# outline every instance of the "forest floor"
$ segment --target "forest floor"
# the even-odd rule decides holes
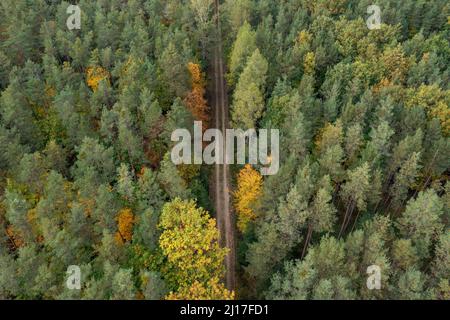
[[[228,165],[224,164],[216,164],[214,170],[214,174],[212,178],[212,187],[217,224],[221,237],[220,242],[222,246],[228,248],[229,252],[225,259],[226,275],[225,281],[226,287],[230,290],[235,290],[236,284],[236,278],[235,274],[236,264],[236,251],[235,226],[233,212],[230,205],[230,174]],[[217,18],[217,39],[213,53],[212,67],[210,76],[212,83],[210,95],[211,99],[210,104],[212,108],[213,115],[212,116],[214,127],[224,133],[229,126],[228,110],[229,112],[226,84],[224,74],[225,68],[223,58],[223,53],[219,12],[219,1],[215,0],[215,10]]]

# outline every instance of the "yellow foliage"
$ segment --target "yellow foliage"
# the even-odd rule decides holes
[[[47,85],[46,84],[45,91],[45,96],[48,98],[53,99],[55,97],[56,93],[56,91],[54,87]]]
[[[407,94],[407,99],[405,103],[407,107],[419,106],[425,109],[429,117],[439,119],[445,136],[450,134],[450,111],[449,107],[450,101],[450,90],[443,91],[438,85],[422,85],[417,89],[408,89]]]
[[[308,52],[305,56],[303,65],[305,74],[313,74],[314,70],[316,66],[316,60],[314,52]]]
[[[316,15],[323,12],[323,11],[328,12],[332,14],[338,14],[342,13],[345,9],[345,7],[347,4],[348,0],[326,0],[322,1],[310,1],[306,2],[307,4],[308,9]]]
[[[234,194],[235,200],[234,200],[236,212],[237,212],[238,218],[237,224],[238,228],[241,232],[245,232],[249,222],[256,219],[256,215],[252,207],[261,195],[262,183],[262,178],[260,174],[248,164],[238,173],[237,185],[237,189]]]
[[[450,109],[448,104],[447,104],[443,101],[439,101],[436,105],[430,112],[431,117],[433,117],[439,119],[444,132],[444,134],[449,135],[450,133]]]
[[[178,173],[179,173],[181,178],[187,183],[190,183],[193,179],[199,175],[201,166],[200,165],[190,164],[182,164],[177,166]]]
[[[160,247],[173,271],[171,276],[179,287],[189,287],[196,281],[205,282],[214,277],[222,278],[224,272],[224,259],[229,250],[225,248],[221,248],[218,242],[219,236],[219,232],[216,227],[216,223],[215,219],[210,218],[208,213],[202,208],[197,208],[194,201],[185,201],[177,198],[164,206],[162,211],[159,225],[163,230],[159,240]]]
[[[204,86],[204,82],[202,73],[200,67],[200,65],[190,62],[188,64],[188,69],[191,75],[191,76],[193,87],[198,87],[198,86],[202,87]]]
[[[297,43],[300,45],[310,45],[312,40],[312,34],[305,30],[303,30],[299,32],[297,39]]]
[[[328,149],[328,147],[338,144],[341,144],[343,141],[343,129],[341,121],[337,120],[335,124],[327,123],[320,131],[315,141],[316,147],[319,153]]]
[[[95,67],[91,67],[87,68],[86,72],[87,78],[87,85],[95,92],[98,88],[100,81],[104,80],[109,81],[110,76],[108,72],[104,69],[101,67],[97,66]]]
[[[221,283],[220,283],[218,278],[214,277],[208,281],[205,285],[197,281],[196,281],[189,287],[183,287],[179,289],[176,293],[171,292],[166,298],[166,300],[235,300],[235,295],[234,291],[230,291]]]
[[[118,231],[115,236],[116,241],[120,244],[122,244],[128,241],[132,241],[133,231],[133,227],[135,220],[134,216],[130,208],[123,208],[119,213],[117,217],[118,229]]]

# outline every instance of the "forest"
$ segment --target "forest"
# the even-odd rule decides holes
[[[291,300],[389,300],[450,300],[450,4],[444,0],[129,0],[1,0],[0,5],[0,299],[37,300],[220,300],[243,299]],[[261,164],[231,164],[227,191],[235,246],[224,246],[221,214],[213,195],[215,165],[172,163],[170,153],[175,144],[170,135],[178,128],[193,128],[194,121],[201,121],[204,128],[214,128],[214,62],[219,44],[222,48],[230,129],[279,129],[280,136],[279,172],[271,176],[260,175]],[[373,4],[380,8],[381,26],[369,29],[367,8]],[[80,8],[81,19],[79,27],[69,29],[70,5]],[[380,271],[379,285],[374,288],[369,285],[372,268]],[[80,276],[73,287],[71,269]],[[232,271],[225,259],[235,259]],[[237,279],[230,287],[230,274]]]

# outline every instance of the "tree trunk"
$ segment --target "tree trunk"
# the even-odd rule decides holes
[[[308,228],[307,237],[306,236],[304,247],[302,252],[301,259],[303,259],[306,254],[307,249],[309,245],[310,240],[312,235],[313,229],[311,223]]]

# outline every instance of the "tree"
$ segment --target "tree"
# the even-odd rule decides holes
[[[87,195],[91,194],[99,185],[111,182],[115,172],[113,149],[104,147],[99,141],[91,138],[85,138],[78,149],[78,153],[77,160],[72,168],[72,171],[79,185]]]
[[[440,220],[443,213],[443,204],[441,200],[432,189],[428,189],[419,193],[416,199],[411,199],[407,204],[406,209],[398,221],[398,226],[402,235],[407,238],[410,238],[417,249],[418,256],[421,258],[427,258],[430,254],[431,244],[433,240],[436,240],[436,235],[440,233],[443,226]]]
[[[146,272],[141,273],[142,288],[142,292],[146,300],[161,300],[167,294],[168,290],[167,286],[165,282],[161,277],[161,275],[156,272]]]
[[[283,273],[278,272],[272,277],[269,289],[266,293],[266,298],[272,300],[305,300],[309,298],[310,289],[316,280],[316,271],[313,266],[312,256],[308,254],[308,258],[304,260],[289,261],[285,263]]]
[[[208,114],[209,109],[208,108],[206,99],[204,97],[205,93],[204,82],[203,76],[199,65],[191,62],[188,65],[188,69],[191,75],[192,86],[192,90],[188,94],[184,100],[188,108],[193,115],[195,120],[203,122],[203,130],[207,129],[209,117]]]
[[[257,218],[257,217],[252,207],[261,195],[262,182],[262,178],[260,174],[248,164],[239,172],[237,179],[237,189],[234,195],[234,199],[236,211],[238,218],[237,226],[241,232],[245,232],[249,223]]]
[[[320,243],[309,250],[305,258],[306,259],[287,262],[283,273],[276,273],[271,280],[271,285],[269,290],[266,294],[268,299],[290,299],[294,300],[317,299],[354,299],[355,293],[351,287],[349,278],[344,275],[346,270],[344,244],[331,237],[323,237]]]
[[[371,163],[372,166],[376,166],[380,165],[383,160],[389,155],[390,143],[390,139],[394,133],[394,132],[386,121],[382,121],[378,127],[372,129],[370,133],[371,140],[366,146],[362,153],[362,161]]]
[[[209,19],[210,9],[211,11],[211,6],[213,2],[212,0],[191,0],[190,3],[192,9],[195,13],[195,15],[197,22],[201,25],[203,25],[207,23]]]
[[[345,147],[344,145],[347,161],[347,163],[351,165],[355,162],[357,156],[359,151],[363,144],[362,127],[357,123],[348,128],[346,132],[345,141]]]
[[[159,69],[159,84],[161,87],[162,95],[160,100],[164,105],[169,104],[177,97],[184,98],[189,86],[189,75],[187,71],[185,58],[181,55],[174,44],[175,43],[170,42],[162,53],[158,61]]]
[[[309,212],[307,233],[304,247],[302,253],[302,258],[304,257],[312,236],[313,232],[321,233],[322,232],[332,231],[333,226],[336,219],[336,210],[332,203],[332,197],[331,192],[332,190],[330,178],[328,175],[323,178],[324,182],[320,184],[324,185],[318,190],[318,191],[314,199]]]
[[[157,173],[150,169],[145,167],[143,167],[138,177],[136,192],[136,196],[138,203],[138,207],[142,210],[152,207],[159,210],[162,206],[165,198],[164,192],[163,191],[158,184],[157,179]]]
[[[392,249],[392,253],[394,266],[403,272],[408,269],[417,267],[418,259],[417,253],[415,248],[412,243],[411,239],[399,239],[394,242]]]
[[[123,163],[122,163],[118,170],[117,187],[117,192],[121,195],[124,200],[130,203],[134,201],[135,199],[136,187],[132,176],[127,165]]]
[[[266,74],[268,69],[268,64],[264,57],[260,53],[257,48],[249,59],[246,66],[239,78],[233,98],[233,105],[231,115],[235,127],[244,129],[255,128],[257,121],[261,118],[264,108],[264,101],[263,97],[265,89]]]
[[[252,0],[226,0],[224,4],[227,20],[231,24],[232,34],[234,36],[246,22],[250,21],[250,17],[252,10]]]
[[[260,224],[256,230],[256,241],[249,244],[249,248],[246,257],[248,264],[246,271],[256,283],[256,292],[265,285],[276,266],[280,265],[286,256],[302,239],[301,228],[305,226],[305,223],[309,215],[308,208],[308,196],[301,192],[306,189],[304,185],[308,181],[300,181],[300,183],[292,186],[285,199],[280,200],[277,210],[279,215],[271,216]]]
[[[157,99],[155,99],[153,94],[146,88],[141,92],[140,101],[141,103],[139,107],[138,114],[140,115],[138,124],[141,133],[143,137],[153,138],[153,133],[157,127],[161,125],[162,119],[162,112],[161,107]]]
[[[116,111],[117,115],[117,128],[118,132],[117,141],[117,145],[116,149],[118,149],[121,160],[128,160],[133,166],[137,166],[142,160],[140,160],[144,158],[143,153],[143,147],[144,143],[142,137],[139,132],[138,127],[135,121],[133,116],[130,111],[130,106],[116,105],[117,109]]]
[[[39,144],[41,142],[40,133],[33,115],[32,109],[27,101],[27,97],[24,95],[19,82],[21,79],[14,78],[10,80],[10,85],[5,90],[1,92],[0,99],[0,103],[1,107],[0,112],[3,126],[11,130],[11,132],[19,137],[20,143],[27,145]]]
[[[316,60],[314,52],[308,52],[305,56],[303,64],[303,66],[305,74],[306,74],[310,75],[314,73],[314,69],[316,68]]]
[[[346,210],[342,224],[341,223],[340,236],[345,231],[346,227],[351,220],[353,212],[356,206],[359,211],[365,211],[367,206],[367,198],[370,186],[370,173],[368,164],[364,162],[364,164],[348,173],[348,179],[346,183],[342,186],[341,195],[343,200],[346,205]]]
[[[219,282],[219,278],[213,278],[209,280],[206,285],[205,285],[198,281],[195,281],[190,287],[186,287],[181,289],[175,293],[171,293],[165,298],[168,300],[234,300],[234,292],[227,290],[223,284]]]
[[[424,291],[425,279],[424,275],[420,271],[412,269],[410,269],[403,273],[400,277],[397,284],[398,288],[396,291],[396,298],[404,300],[415,300],[428,298],[425,289]]]
[[[450,164],[449,113],[450,97],[448,1],[378,1],[382,11],[382,30],[368,30],[362,15],[370,2],[341,0],[289,1],[259,0],[224,0],[78,1],[82,11],[81,30],[67,30],[67,1],[1,0],[0,5],[0,299],[227,299],[236,297],[223,283],[227,250],[219,245],[220,237],[215,221],[207,212],[215,211],[208,192],[210,169],[202,165],[174,165],[170,158],[173,130],[191,127],[196,119],[209,125],[208,88],[214,63],[209,57],[220,44],[225,54],[231,126],[246,129],[280,129],[280,172],[262,179],[255,164],[239,167],[229,189],[241,234],[236,240],[236,276],[239,280],[239,299],[450,299],[449,262],[450,184],[448,180]],[[71,290],[65,286],[70,264],[81,267],[81,290]],[[367,289],[367,267],[375,265],[381,268],[381,290]]]
[[[410,187],[412,187],[419,173],[421,167],[418,162],[420,161],[420,153],[413,153],[409,159],[403,164],[395,178],[395,181],[392,187],[392,193],[394,197],[393,202],[396,209],[400,208],[403,204],[407,197],[407,193]]]
[[[223,262],[228,250],[219,246],[219,233],[217,229],[215,220],[209,217],[207,212],[201,208],[198,209],[194,201],[184,201],[179,198],[176,198],[170,202],[165,204],[162,210],[159,226],[162,230],[159,243],[163,253],[167,258],[169,264],[173,270],[172,276],[178,287],[188,287],[194,284],[195,281],[206,283],[212,278],[222,276],[224,272]]]
[[[191,8],[194,13],[194,16],[197,24],[198,32],[201,44],[202,58],[205,59],[208,48],[212,44],[211,37],[207,37],[209,36],[212,30],[213,26],[213,21],[211,18],[211,14],[212,10],[213,0],[191,0],[190,3]]]
[[[247,59],[251,56],[256,49],[256,34],[251,28],[250,24],[246,22],[241,26],[239,26],[239,30],[230,55],[229,62],[229,73],[227,76],[228,83],[231,85],[234,85],[238,79],[239,76],[242,71],[247,63]]]
[[[105,81],[108,82],[109,80],[110,75],[109,74],[106,70],[101,67],[97,66],[93,67],[91,67],[87,68],[86,73],[86,81],[88,86],[95,92],[98,88],[101,81]]]
[[[186,182],[181,178],[176,166],[171,161],[169,153],[164,156],[163,162],[162,160],[161,165],[160,171],[158,176],[158,180],[167,194],[172,198],[180,197],[181,198],[186,199],[190,196],[190,191],[187,187]]]
[[[132,273],[132,269],[121,269],[113,276],[112,289],[112,294],[111,299],[116,300],[131,300],[135,299],[135,293]]]
[[[130,208],[124,208],[118,213],[117,218],[118,230],[115,237],[116,241],[120,244],[131,241],[133,236],[133,226],[135,222],[135,218]]]

